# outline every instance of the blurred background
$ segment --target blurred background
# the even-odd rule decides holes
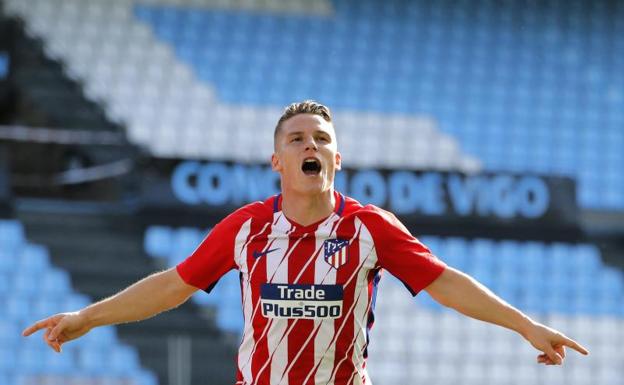
[[[78,384],[145,385],[233,384],[234,360],[242,325],[237,273],[225,275],[210,295],[199,293],[183,307],[141,323],[101,328],[66,346],[63,355],[53,354],[38,337],[20,338],[22,327],[52,313],[74,310],[114,293],[143,276],[182,261],[222,217],[243,203],[266,198],[278,191],[278,177],[268,168],[274,126],[285,104],[313,98],[331,107],[346,169],[338,173],[337,188],[365,203],[373,203],[395,212],[411,231],[449,264],[470,273],[515,306],[577,339],[593,352],[586,358],[571,352],[563,368],[535,365],[536,353],[519,335],[460,316],[435,304],[424,292],[415,298],[389,274],[384,275],[376,304],[378,317],[371,333],[369,371],[375,385],[410,384],[624,384],[624,185],[624,3],[620,1],[548,0],[505,1],[447,0],[0,0],[0,385]]]

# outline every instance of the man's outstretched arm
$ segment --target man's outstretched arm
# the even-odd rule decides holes
[[[28,336],[42,329],[46,329],[44,339],[49,346],[56,351],[60,353],[62,344],[85,334],[94,327],[143,320],[162,312],[178,306],[186,301],[197,289],[183,281],[174,267],[165,271],[153,274],[135,283],[117,294],[90,305],[81,310],[75,312],[58,314],[37,322],[23,331],[23,336]]]
[[[565,345],[585,355],[589,352],[578,343],[559,332],[534,321],[518,310],[501,299],[484,286],[469,276],[448,266],[445,271],[432,283],[425,289],[435,300],[443,305],[454,309],[461,313],[470,317],[502,326],[518,332],[537,349],[544,353],[538,356],[538,362],[550,365],[560,365],[565,357]]]

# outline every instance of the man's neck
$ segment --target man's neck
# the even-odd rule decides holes
[[[335,204],[334,189],[318,194],[311,195],[309,194],[301,194],[291,191],[282,191],[282,211],[286,217],[300,225],[305,226],[315,223],[329,216],[334,210]]]

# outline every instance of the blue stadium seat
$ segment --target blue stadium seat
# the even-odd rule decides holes
[[[44,350],[46,347],[40,346],[42,341],[36,341],[37,346],[33,343],[30,342],[21,344],[17,351],[17,363],[16,367],[20,373],[34,374],[43,373],[45,369]]]
[[[441,251],[440,257],[444,260],[448,261],[450,265],[462,270],[469,266],[469,258],[468,251],[465,240],[458,238],[447,238],[441,245]]]
[[[598,279],[596,283],[599,291],[600,297],[609,298],[615,298],[622,299],[624,291],[624,280],[622,276],[622,272],[613,268],[609,267],[604,267],[601,271]]]
[[[78,369],[75,361],[74,355],[68,352],[68,348],[69,344],[63,346],[63,354],[59,354],[49,349],[43,353],[44,367],[43,371],[47,374],[54,374],[61,375],[65,374],[70,373]]]
[[[76,311],[88,306],[91,302],[87,296],[80,294],[71,294],[65,298],[64,298],[62,307],[67,311]]]
[[[31,302],[31,318],[36,320],[41,319],[48,317],[53,314],[59,313],[65,310],[61,308],[61,301],[57,299],[54,299],[44,294],[43,296],[39,297],[32,297],[34,298]]]
[[[108,364],[111,353],[108,349],[106,350],[92,346],[85,346],[77,350],[77,364],[79,369],[85,373],[96,374],[104,374],[111,373],[111,368]]]
[[[106,326],[102,327],[98,327],[90,331],[87,335],[83,337],[83,343],[89,345],[101,347],[110,347],[114,345],[117,341],[117,337],[116,330],[111,326]]]
[[[63,296],[71,292],[71,287],[70,278],[68,273],[64,271],[59,269],[54,268],[45,271],[40,283],[40,289],[45,295],[54,297]]]
[[[25,235],[23,226],[20,222],[16,220],[6,219],[0,219],[0,245],[1,245],[0,249],[4,249],[11,250],[25,242]]]
[[[157,385],[158,381],[153,374],[140,368],[136,350],[119,344],[113,326],[96,328],[82,338],[63,347],[64,354],[53,353],[41,340],[41,332],[30,338],[21,338],[21,330],[35,321],[61,311],[79,310],[91,303],[86,296],[72,292],[68,273],[50,265],[48,252],[45,247],[26,243],[22,238],[20,245],[9,253],[5,243],[0,249],[0,263],[6,270],[0,270],[0,385],[44,383],[56,384],[65,383],[84,383],[88,381],[104,384],[119,384],[121,380],[126,381],[130,379],[137,385]],[[6,221],[0,221],[4,227],[4,231],[15,238],[22,230],[11,221],[6,232]]]
[[[109,353],[110,369],[116,373],[125,374],[131,374],[140,368],[140,364],[137,352],[135,349],[122,345],[115,347],[113,351]]]
[[[173,236],[174,242],[174,246],[172,251],[170,255],[177,255],[181,256],[184,255],[188,256],[196,249],[204,235],[199,229],[187,227],[183,227],[176,230]],[[172,266],[176,263],[171,263]]]
[[[151,372],[143,370],[141,370],[134,373],[133,377],[137,384],[135,385],[158,385],[158,380],[156,376]]]
[[[170,254],[173,247],[173,237],[172,228],[165,226],[150,226],[145,230],[144,245],[144,249],[149,256],[160,258],[165,258]]]
[[[15,382],[15,380],[13,376],[8,373],[5,373],[0,371],[0,384],[7,384],[7,385],[16,383]],[[0,358],[1,360],[1,356]]]
[[[216,321],[218,326],[224,330],[231,332],[240,333],[242,330],[244,325],[244,321],[241,309],[239,304],[235,305],[227,305],[220,307],[218,312]]]
[[[0,299],[1,299],[10,292],[11,284],[12,284],[11,275],[9,272],[4,272],[0,270]],[[0,309],[0,313],[1,315],[1,311]]]
[[[0,347],[0,373],[7,373],[14,370],[17,366],[17,359],[15,351],[19,345],[15,344],[2,344]]]
[[[7,274],[15,272],[17,270],[18,260],[18,248],[13,248],[5,246],[1,246],[0,249],[0,273],[5,273]]]
[[[28,297],[21,294],[14,294],[6,299],[5,303],[6,307],[6,313],[10,319],[18,321],[23,321],[31,318],[31,307]]]
[[[21,331],[19,328],[17,323],[11,320],[3,318],[0,318],[0,346],[4,347],[9,346],[14,346],[18,342],[21,335]]]
[[[43,273],[41,272],[34,273],[27,270],[18,270],[12,278],[13,284],[15,291],[21,295],[26,296],[32,298],[40,293],[40,280],[38,276]]]
[[[613,36],[599,34],[584,15],[569,31],[564,46],[556,38],[543,40],[541,30],[543,23],[536,9],[526,10],[528,23],[521,35],[510,33],[484,5],[476,7],[484,14],[476,32],[469,21],[447,22],[447,3],[434,10],[426,3],[392,2],[393,11],[387,11],[385,2],[367,2],[364,6],[342,3],[336,5],[334,18],[288,16],[259,12],[236,12],[214,9],[188,9],[158,5],[134,6],[135,17],[153,28],[159,38],[172,45],[182,61],[192,66],[201,79],[216,90],[222,101],[252,105],[282,104],[305,96],[323,100],[338,109],[432,116],[441,123],[440,129],[453,135],[490,170],[528,171],[559,175],[564,172],[580,179],[579,202],[587,207],[624,209],[624,196],[618,193],[623,182],[617,173],[596,173],[592,178],[579,169],[595,170],[602,163],[617,171],[622,161],[620,148],[624,145],[620,132],[623,109],[604,107],[613,103],[610,92],[585,92],[584,81],[594,82],[590,90],[623,83],[616,58],[623,57],[624,48],[613,44]],[[587,73],[584,62],[573,57],[590,48],[597,63],[586,77],[568,78],[567,73]],[[271,56],[271,74],[276,74],[268,90],[265,85],[267,71],[266,59]],[[318,74],[320,81],[300,81],[297,73]],[[367,79],[356,85],[347,79],[345,68],[356,74],[356,79]],[[332,54],[321,59],[313,53],[324,47]],[[514,143],[505,154],[500,154],[502,142]],[[459,5],[453,12],[470,14],[466,5]],[[477,134],[466,130],[466,126],[478,127]],[[203,56],[206,51],[220,54]],[[578,107],[581,99],[583,103],[582,114]]]
[[[444,310],[444,307],[434,300],[426,293],[421,293],[415,297],[416,302],[420,305],[430,310],[434,311],[439,312]]]
[[[50,265],[48,250],[44,246],[31,244],[28,244],[20,249],[19,256],[19,269],[35,274],[40,273]]]
[[[595,246],[589,245],[580,245],[576,247],[576,252],[574,255],[574,263],[576,266],[576,268],[584,274],[593,275],[598,272],[601,266],[602,262],[600,256],[599,250]]]

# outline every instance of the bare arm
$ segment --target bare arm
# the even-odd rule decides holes
[[[46,329],[44,339],[48,345],[56,351],[60,352],[62,344],[85,334],[94,327],[142,320],[178,306],[187,300],[197,289],[182,280],[175,268],[153,274],[139,281],[120,292],[110,297],[88,306],[78,312],[58,314],[38,322],[23,331],[23,335],[28,336],[41,329]]]
[[[518,310],[501,299],[484,286],[469,276],[455,269],[448,267],[438,278],[425,289],[435,300],[443,305],[454,309],[463,314],[473,318],[499,325],[518,332],[537,349],[544,353],[538,356],[538,362],[548,364],[561,364],[565,355],[564,345],[574,349],[583,354],[588,354],[587,350],[576,342],[557,331],[534,321]]]

